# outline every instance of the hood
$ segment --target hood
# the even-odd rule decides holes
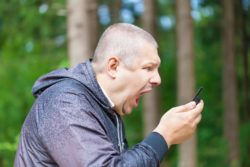
[[[92,67],[91,62],[89,59],[88,61],[87,61],[76,66],[72,68],[64,68],[53,71],[39,78],[35,83],[32,89],[32,93],[36,98],[45,90],[53,85],[63,81],[67,79],[73,79],[80,82],[86,89],[91,96],[99,103],[105,108],[109,110],[112,110],[107,98],[106,97],[102,91],[96,79],[94,71]]]

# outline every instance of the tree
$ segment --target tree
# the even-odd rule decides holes
[[[32,86],[37,78],[42,75],[53,69],[58,68],[62,58],[65,56],[64,33],[65,35],[65,17],[61,15],[58,15],[58,11],[63,11],[65,7],[64,1],[57,2],[53,1],[26,1],[10,0],[6,3],[1,0],[0,4],[0,76],[1,80],[0,85],[0,167],[8,167],[13,166],[16,150],[18,143],[18,138],[24,120],[34,101],[34,98],[31,93]]]
[[[97,1],[95,0],[68,0],[67,6],[68,8],[68,53],[70,60],[71,67],[87,59],[93,55],[94,49],[97,42],[98,34],[98,30],[97,7]]]
[[[111,12],[111,19],[112,23],[116,23],[119,22],[120,18],[120,14],[121,4],[122,3],[121,0],[111,0],[109,4]]]
[[[177,86],[178,94],[177,92],[178,100],[178,104],[183,104],[191,100],[194,93],[195,82],[194,65],[193,37],[193,27],[192,23],[191,12],[190,1],[176,0],[176,19],[177,41],[177,82],[178,82]],[[191,139],[184,143],[180,145],[179,149],[180,157],[180,162],[179,160],[180,167],[195,167],[197,162],[196,144],[196,134]]]
[[[248,59],[248,45],[247,22],[247,13],[244,9],[243,0],[238,0],[240,1],[236,1],[237,5],[237,7],[238,13],[237,11],[236,16],[238,18],[236,21],[236,29],[238,29],[240,39],[239,46],[237,52],[241,55],[241,59],[243,71],[242,83],[243,89],[243,112],[243,119],[246,121],[250,120],[249,105],[250,101],[249,100],[249,75],[248,68],[249,70]]]
[[[151,93],[147,94],[144,97],[143,105],[143,109],[144,129],[144,135],[146,135],[154,129],[157,125],[159,121],[160,117],[159,105],[158,101],[158,96],[157,89],[154,89]],[[155,37],[155,17],[156,19],[155,12],[155,1],[153,0],[144,0],[144,8],[143,21],[143,28],[150,33]]]
[[[223,0],[223,26],[222,30],[223,38],[223,84],[224,91],[223,93],[224,105],[224,135],[228,142],[229,166],[232,167],[236,167],[240,166],[239,143],[239,121],[237,101],[236,99],[237,95],[236,71],[235,58],[235,30],[234,23],[235,25],[234,4],[234,0]]]

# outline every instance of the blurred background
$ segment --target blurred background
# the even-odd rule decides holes
[[[0,167],[6,167],[13,166],[14,157],[22,124],[34,101],[31,91],[32,85],[38,77],[54,69],[73,66],[91,57],[99,37],[106,27],[117,22],[125,22],[137,25],[151,33],[159,43],[159,54],[162,60],[160,71],[162,82],[161,86],[142,100],[138,108],[134,110],[132,114],[124,118],[126,129],[126,133],[130,147],[141,141],[158,123],[161,115],[173,107],[190,101],[198,88],[201,86],[205,89],[201,95],[205,103],[205,108],[195,136],[188,141],[178,146],[172,146],[161,165],[163,167],[250,167],[250,133],[249,86],[250,6],[250,0],[130,0],[60,0],[56,1],[46,0],[0,0]]]

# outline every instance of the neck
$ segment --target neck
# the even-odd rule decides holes
[[[112,96],[110,92],[112,92],[109,89],[110,85],[109,87],[107,80],[108,79],[103,72],[99,71],[99,70],[98,66],[94,63],[92,63],[92,66],[96,75],[96,77],[97,81],[101,88],[104,94],[107,98],[112,108],[113,108],[115,104],[114,103],[112,99]]]
[[[107,73],[104,72],[99,70],[98,66],[96,64],[92,63],[93,68],[96,75],[96,78],[98,83],[102,89],[105,95],[113,104],[113,108],[119,115],[121,112],[121,105],[120,93],[121,93],[119,87],[114,79],[110,77]]]

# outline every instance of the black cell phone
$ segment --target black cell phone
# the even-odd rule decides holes
[[[193,102],[194,100],[197,105],[199,103],[201,99],[200,96],[199,96],[203,89],[203,87],[200,87],[197,92],[196,94],[192,100]]]

